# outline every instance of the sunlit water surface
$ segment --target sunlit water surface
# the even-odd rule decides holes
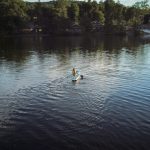
[[[137,38],[106,37],[102,38],[96,37],[92,37],[57,37],[53,38],[47,37],[21,37],[1,39],[0,42],[0,150],[54,150],[98,150],[102,149],[111,150],[149,150],[150,146],[150,54],[150,48],[149,37]],[[70,76],[72,67],[77,67],[84,76],[84,79],[76,82],[72,82]]]

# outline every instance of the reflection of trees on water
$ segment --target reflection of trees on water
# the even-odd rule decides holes
[[[122,51],[122,49],[126,49],[126,53],[136,56],[138,52],[140,49],[139,48],[142,44],[149,43],[149,40],[147,39],[136,37],[132,37],[110,36],[106,36],[102,37],[98,36],[92,36],[89,35],[81,37],[80,36],[68,37],[21,37],[2,39],[0,41],[0,58],[8,62],[14,62],[18,65],[23,65],[33,54],[37,55],[40,61],[44,61],[45,57],[49,54],[51,55],[55,55],[59,60],[60,61],[66,61],[71,57],[73,57],[73,52],[80,53],[85,57],[87,56],[85,55],[92,55],[93,57],[99,54],[105,53],[110,55],[111,57],[111,54],[115,55],[117,59],[117,57]]]
[[[0,58],[4,59],[4,60],[9,62],[13,62],[13,61],[19,64],[24,63],[24,62],[29,55],[30,57],[30,50],[26,49],[28,44],[28,42],[21,38],[13,39],[14,38],[10,38],[6,39],[0,40]]]

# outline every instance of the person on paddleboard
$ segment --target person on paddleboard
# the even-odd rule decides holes
[[[72,71],[72,75],[75,76],[77,72],[75,68],[73,68]]]

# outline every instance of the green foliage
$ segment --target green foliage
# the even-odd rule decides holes
[[[1,0],[0,3],[0,30],[3,31],[13,32],[17,30],[24,25],[25,20],[27,19],[26,8],[26,4],[21,0]]]
[[[69,1],[67,0],[57,0],[55,6],[56,15],[59,15],[57,16],[67,18],[68,17],[67,14],[67,8],[69,4]]]
[[[143,9],[148,9],[149,7],[149,3],[148,5],[149,0],[144,0],[140,2],[136,2],[133,6],[133,7]]]
[[[78,23],[79,21],[79,7],[77,3],[72,3],[70,7],[68,9],[68,17],[74,22]]]
[[[103,12],[99,10],[95,10],[93,13],[93,20],[99,21],[103,26],[105,21],[104,13]]]
[[[112,0],[107,0],[104,2],[105,10],[105,25],[108,29],[109,28],[113,25],[114,16],[115,6],[115,2]]]
[[[141,24],[143,20],[142,20],[141,16],[143,16],[143,12],[141,11],[142,10],[134,7],[131,7],[127,9],[125,15],[125,19],[128,25],[131,26],[137,26]]]
[[[99,2],[90,0],[86,1],[66,0],[58,0],[47,2],[40,2],[42,3],[37,2],[35,3],[25,2],[22,0],[0,0],[0,33],[5,32],[11,33],[16,32],[26,27],[32,26],[33,29],[42,28],[44,33],[63,33],[74,24],[78,24],[83,29],[86,31],[94,30],[95,26],[101,26],[103,25],[108,32],[120,32],[126,28],[126,26],[137,26],[142,23],[142,17],[146,14],[150,14],[150,9],[148,4],[148,0],[144,0],[140,2],[136,2],[132,7],[128,7],[123,5],[118,2],[113,1],[115,0],[107,0],[103,1],[103,0]]]
[[[25,17],[26,15],[25,13],[26,7],[25,3],[21,0],[6,0],[8,1],[4,0],[1,0],[0,3],[0,15],[5,17],[10,16],[21,17]]]
[[[104,7],[103,3],[99,3],[99,4],[95,1],[90,1],[86,2],[83,2],[80,6],[80,21],[81,25],[86,29],[84,30],[88,30],[89,28],[90,25],[91,27],[91,22],[94,21],[96,21],[103,25],[105,21],[104,12]]]

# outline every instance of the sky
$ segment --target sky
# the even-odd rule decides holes
[[[119,0],[121,2],[119,3],[123,3],[122,4],[131,6],[132,5],[136,2],[139,1],[143,1],[141,0]],[[26,0],[24,1],[34,2],[39,0]],[[51,0],[41,0],[41,2],[46,2]],[[98,2],[100,1],[98,0],[97,0]],[[115,0],[115,1],[119,1],[117,0]]]

